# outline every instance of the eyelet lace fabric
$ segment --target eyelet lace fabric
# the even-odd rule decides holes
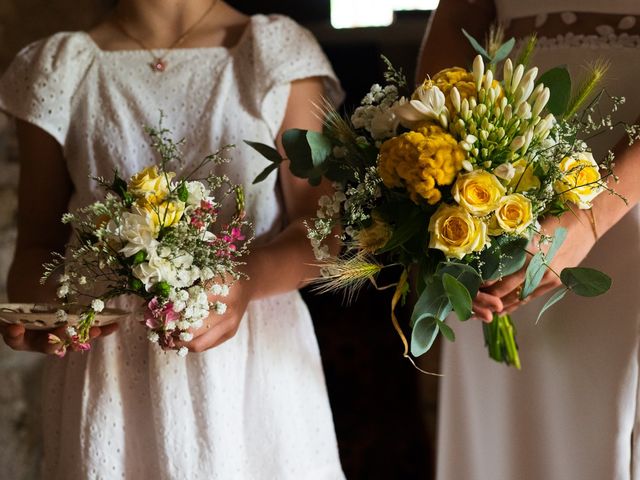
[[[44,408],[44,470],[46,479],[311,479],[343,479],[317,343],[308,311],[297,291],[250,303],[236,336],[218,348],[181,358],[173,352],[164,352],[146,340],[144,328],[133,314],[115,334],[95,342],[91,352],[47,359],[42,397]],[[283,228],[284,218],[275,177],[255,186],[251,181],[268,164],[242,142],[243,138],[271,144],[283,120],[292,80],[321,76],[330,99],[340,101],[340,88],[331,67],[311,34],[284,16],[254,16],[240,42],[232,48],[173,49],[167,57],[168,69],[161,75],[150,70],[147,51],[101,51],[85,32],[61,33],[25,48],[0,81],[0,108],[49,132],[62,146],[75,189],[69,209],[75,209],[100,197],[92,176],[110,176],[115,166],[125,178],[155,160],[143,129],[158,124],[161,109],[165,115],[164,125],[178,138],[185,138],[186,172],[205,155],[227,144],[236,144],[223,173],[246,187],[246,202],[259,242],[270,238]],[[135,311],[139,305],[123,299],[117,305]]]

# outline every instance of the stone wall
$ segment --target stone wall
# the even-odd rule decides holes
[[[40,438],[39,404],[41,400],[39,390],[42,359],[40,355],[11,351],[0,341],[0,376],[2,383],[0,390],[0,477],[15,480],[28,480],[39,478]],[[84,29],[91,25],[109,2],[94,0],[21,0],[17,1],[0,1],[0,71],[4,71],[17,52],[28,43],[58,31]],[[6,301],[6,279],[12,256],[16,237],[17,203],[17,187],[19,171],[18,154],[13,123],[7,116],[0,112],[0,302]]]

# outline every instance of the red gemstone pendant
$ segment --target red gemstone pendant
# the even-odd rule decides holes
[[[164,60],[160,58],[156,58],[150,65],[153,71],[159,73],[160,73],[164,72],[166,68],[166,64]]]

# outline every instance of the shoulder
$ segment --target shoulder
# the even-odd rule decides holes
[[[17,55],[13,63],[26,67],[30,67],[35,69],[42,73],[46,73],[58,71],[79,66],[87,62],[94,52],[95,47],[86,33],[82,32],[60,32],[53,35],[34,42],[23,48]]]
[[[252,30],[252,36],[254,40],[275,47],[292,46],[297,45],[301,47],[312,45],[317,45],[316,39],[310,32],[288,16],[276,14],[268,15],[263,15],[255,15],[250,18],[250,27]]]

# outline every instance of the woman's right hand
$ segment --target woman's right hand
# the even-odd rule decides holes
[[[5,343],[14,350],[19,351],[29,351],[47,354],[58,354],[60,350],[60,343],[52,343],[49,341],[50,335],[54,335],[60,338],[66,337],[65,326],[50,330],[26,330],[24,326],[20,325],[1,325],[0,331]],[[92,327],[89,332],[90,342],[99,337],[108,335],[117,330],[119,324],[111,324],[101,327]]]

